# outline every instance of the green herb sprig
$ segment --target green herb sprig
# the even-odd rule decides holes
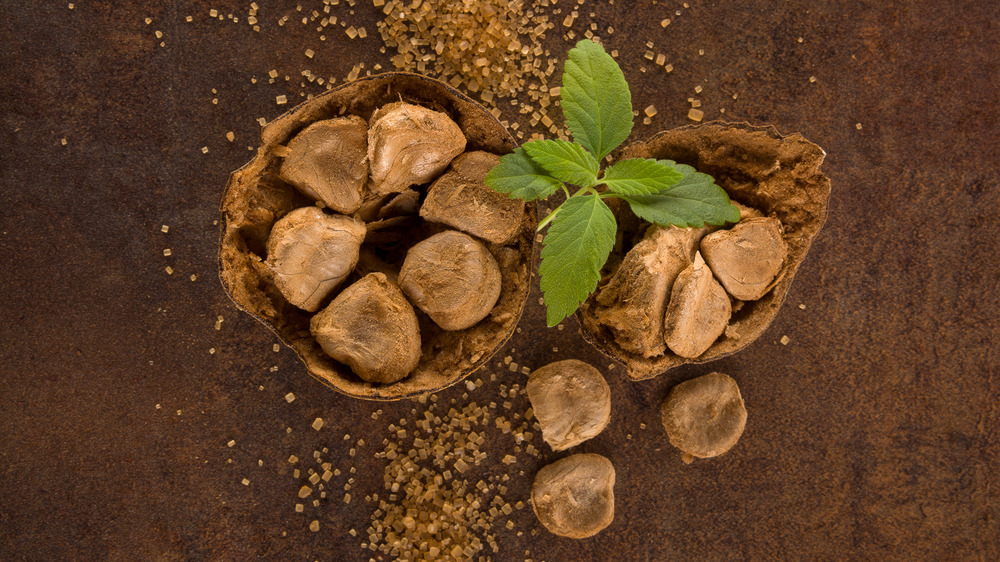
[[[486,177],[486,184],[495,190],[526,201],[547,198],[562,189],[568,199],[540,222],[538,230],[549,227],[543,241],[540,269],[540,283],[547,309],[547,324],[553,327],[575,311],[598,285],[601,269],[613,248],[617,226],[613,213],[603,200],[612,196],[625,200],[638,217],[655,224],[698,228],[706,224],[719,225],[740,220],[739,210],[710,176],[669,160],[637,159],[621,160],[601,171],[600,162],[629,137],[633,126],[631,95],[623,73],[617,64],[598,43],[583,39],[569,52],[564,71],[561,92],[561,104],[566,124],[575,142],[560,140],[536,140],[528,142],[502,158]],[[571,194],[568,185],[578,186]]]

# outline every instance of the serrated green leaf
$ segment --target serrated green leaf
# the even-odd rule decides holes
[[[611,211],[598,195],[593,195],[570,197],[561,207],[544,238],[539,270],[541,287],[547,309],[547,325],[553,327],[574,312],[596,287],[600,278],[600,270],[606,261],[614,244],[617,224]]]
[[[706,224],[719,225],[729,222],[738,222],[740,217],[739,209],[731,203],[727,193],[715,183],[712,177],[704,173],[692,172],[672,187],[658,193],[635,195],[618,195],[628,203],[633,212],[642,219],[661,225],[674,225],[682,227],[700,227]]]
[[[633,117],[630,93],[624,75],[616,62],[600,45],[589,40],[582,40],[569,52],[564,71],[561,92],[561,101],[566,123],[574,139],[590,151],[599,161],[628,138],[633,126]]]
[[[552,177],[565,182],[584,187],[594,186],[599,169],[599,162],[579,144],[562,140],[535,140],[521,146],[529,157],[549,173]]]
[[[666,159],[661,159],[656,161],[667,166],[681,173],[685,177],[693,173],[696,173],[697,171],[694,167],[684,164],[680,164],[672,160]]]
[[[684,174],[666,165],[662,162],[651,159],[626,159],[618,162],[606,169],[601,182],[605,184],[611,193],[634,195],[656,193],[668,188],[684,178]]]
[[[486,176],[485,183],[494,190],[507,194],[512,197],[528,201],[547,197],[562,187],[562,183],[551,176],[525,153],[522,148],[518,147],[512,153],[502,156],[499,162]]]

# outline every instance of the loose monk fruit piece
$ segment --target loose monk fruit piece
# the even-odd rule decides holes
[[[714,457],[723,454],[735,445],[744,430],[747,414],[737,383],[730,377],[722,373],[715,372],[679,384],[673,388],[661,408],[662,422],[671,443],[684,453],[684,462],[691,462],[694,457],[703,458]]]
[[[526,388],[533,412],[541,427],[543,438],[554,451],[565,450],[598,435],[608,424],[611,410],[610,389],[602,374],[594,367],[582,361],[571,359],[551,363],[533,371],[528,380]]]
[[[531,491],[531,500],[534,511],[540,522],[552,533],[569,538],[585,538],[595,535],[611,523],[614,516],[614,496],[615,470],[609,459],[597,454],[576,454],[548,464],[537,472]]]

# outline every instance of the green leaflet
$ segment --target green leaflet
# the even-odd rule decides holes
[[[547,325],[553,327],[574,312],[596,287],[600,278],[600,269],[606,261],[614,244],[617,224],[611,211],[596,193],[583,196],[571,197],[562,205],[558,214],[553,220],[544,239],[539,270],[541,287],[547,309]]]
[[[486,175],[485,182],[490,188],[513,197],[527,201],[548,197],[562,186],[561,182],[549,176],[543,168],[537,164],[519,147],[515,149],[513,153],[502,156],[498,164]]]
[[[589,40],[581,40],[569,53],[569,57],[565,64],[561,93],[561,103],[566,123],[575,140],[590,151],[599,161],[628,138],[633,126],[633,118],[630,92],[622,71],[614,60],[600,45]]]
[[[661,225],[675,225],[683,227],[700,227],[706,224],[718,225],[738,222],[740,218],[739,209],[731,203],[727,193],[715,183],[712,177],[704,173],[692,172],[670,188],[654,194],[618,195],[628,202],[633,212],[642,219]]]
[[[620,161],[606,169],[602,181],[612,193],[634,195],[656,193],[668,188],[684,178],[682,173],[661,162],[651,159],[629,159]]]
[[[531,159],[542,167],[553,177],[559,180],[579,186],[589,187],[595,184],[599,170],[599,164],[592,154],[588,152],[579,144],[561,140],[537,140],[526,143],[522,147]]]

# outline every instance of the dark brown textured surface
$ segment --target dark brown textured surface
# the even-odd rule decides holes
[[[998,283],[1000,168],[997,77],[1000,73],[999,7],[993,2],[864,2],[709,3],[591,2],[599,27],[615,26],[608,46],[618,49],[639,110],[654,102],[659,112],[652,126],[637,125],[633,139],[684,123],[688,96],[701,99],[708,114],[800,132],[829,153],[823,168],[833,184],[830,214],[771,326],[760,340],[736,355],[636,384],[604,367],[612,392],[612,423],[600,436],[573,451],[608,455],[617,470],[615,522],[593,538],[576,541],[551,536],[526,509],[514,518],[523,534],[499,533],[500,559],[577,560],[628,559],[998,559],[1000,452]],[[372,444],[358,455],[358,495],[380,491],[382,461],[372,458],[388,425],[421,406],[408,402],[378,404],[345,398],[308,377],[290,349],[272,353],[273,335],[227,300],[215,277],[216,213],[227,175],[250,158],[260,132],[255,118],[280,115],[273,96],[322,89],[299,87],[301,68],[342,79],[357,60],[386,65],[366,1],[354,9],[371,36],[351,43],[338,31],[321,43],[290,2],[259,2],[266,24],[255,34],[245,24],[246,5],[228,0],[139,6],[132,2],[0,3],[0,147],[0,251],[3,321],[0,326],[0,559],[368,559],[350,528],[364,532],[373,506],[333,501],[304,515],[293,512],[299,482],[289,476],[288,454],[306,457],[318,446],[338,450],[345,431]],[[737,379],[749,410],[745,433],[730,453],[685,466],[658,425],[658,405],[674,383],[711,371],[723,371]],[[545,329],[541,307],[532,302],[507,353],[530,367],[571,356],[606,366],[607,360],[583,343],[571,321],[563,332]],[[543,459],[518,462],[509,498],[526,498],[531,476],[544,462],[562,457],[544,450]],[[648,39],[675,64],[672,74],[639,69]],[[241,23],[207,21],[209,7],[241,16]],[[472,396],[485,404],[497,387],[489,383]],[[494,368],[504,381],[523,383],[524,377]],[[292,81],[266,84],[271,68]],[[461,399],[461,386],[441,393],[441,399]],[[318,433],[308,426],[317,415],[329,424]],[[306,528],[313,518],[323,522],[318,534]],[[274,25],[286,13],[295,25]]]

